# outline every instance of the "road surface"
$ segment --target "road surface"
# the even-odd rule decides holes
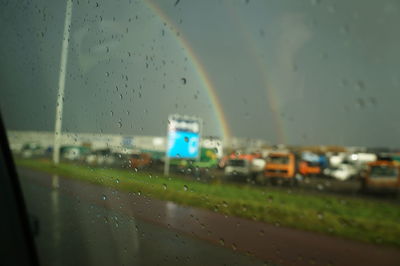
[[[29,211],[40,219],[40,232],[36,239],[40,258],[44,265],[175,265],[179,264],[198,265],[261,265],[265,264],[294,265],[397,265],[400,260],[400,253],[398,249],[370,245],[277,226],[239,218],[226,216],[205,210],[181,206],[174,203],[152,199],[139,192],[133,193],[124,192],[100,186],[20,168],[19,171]]]

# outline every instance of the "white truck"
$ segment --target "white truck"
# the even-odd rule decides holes
[[[241,176],[256,177],[258,173],[262,172],[264,170],[265,164],[265,160],[260,158],[235,158],[233,159],[229,159],[225,168],[224,172],[225,176]]]

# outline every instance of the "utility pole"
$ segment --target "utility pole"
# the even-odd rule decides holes
[[[53,150],[53,160],[54,164],[58,164],[60,160],[60,145],[61,137],[62,121],[63,109],[64,95],[66,72],[67,68],[68,52],[70,31],[71,27],[72,5],[72,0],[67,0],[65,17],[63,39],[62,44],[60,66],[58,89],[57,102],[56,109],[55,126],[55,130]]]

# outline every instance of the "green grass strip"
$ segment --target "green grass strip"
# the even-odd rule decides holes
[[[46,160],[16,160],[17,165],[37,170],[114,188],[125,191],[138,193],[159,199],[172,201],[183,205],[203,208],[223,214],[230,215],[303,230],[316,232],[371,243],[400,247],[400,208],[397,204],[365,199],[339,196],[307,194],[303,192],[293,192],[265,187],[256,187],[247,185],[215,184],[208,184],[177,177],[166,177],[154,174],[131,170],[92,168],[85,166],[61,163],[57,166]]]

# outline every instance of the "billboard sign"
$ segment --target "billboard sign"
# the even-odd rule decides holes
[[[174,115],[169,117],[168,132],[168,137],[167,156],[170,158],[176,158],[197,159],[200,154],[200,125],[201,123],[199,118],[190,117],[184,116]]]
[[[133,147],[133,138],[131,137],[123,137],[122,142],[122,146],[125,147]]]

